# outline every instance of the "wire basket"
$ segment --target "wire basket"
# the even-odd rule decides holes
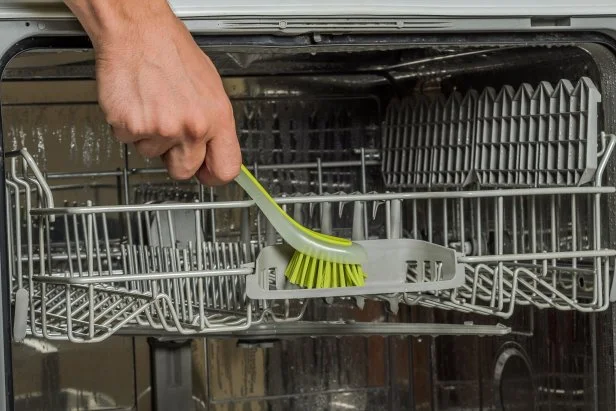
[[[289,191],[275,200],[299,222],[318,231],[359,241],[411,239],[440,246],[457,259],[453,265],[464,281],[462,285],[423,284],[440,281],[439,260],[427,265],[427,255],[410,258],[402,266],[402,282],[418,292],[400,292],[404,287],[391,287],[375,295],[346,297],[361,307],[364,298],[388,302],[393,310],[404,303],[508,318],[518,305],[590,312],[608,308],[609,272],[615,251],[605,248],[602,233],[602,201],[616,189],[601,186],[601,177],[615,145],[613,136],[596,137],[590,134],[597,126],[596,106],[600,98],[590,82],[584,78],[574,86],[563,80],[553,91],[546,83],[532,89],[474,92],[433,100],[414,98],[391,104],[386,112],[382,169],[387,183],[396,192],[369,192],[379,187],[374,178],[374,159],[355,158],[357,151],[333,147],[325,161],[313,157],[316,152],[304,144],[306,126],[320,143],[329,135],[327,121],[307,125],[299,121],[288,133],[292,118],[305,103],[276,104],[277,110],[291,106],[284,128],[275,122],[279,137],[293,138],[293,153],[308,161],[279,164],[276,155],[252,166],[281,191]],[[206,203],[203,189],[138,186],[134,197],[148,204],[116,206],[56,206],[46,180],[26,150],[6,153],[6,166],[9,269],[15,309],[15,334],[83,342],[100,341],[116,333],[129,332],[193,335],[234,333],[265,323],[302,321],[308,299],[247,298],[247,278],[255,278],[255,263],[263,247],[280,243],[281,239],[250,201],[221,201],[213,194]],[[338,137],[366,140],[373,130],[344,114],[342,119],[336,117],[332,127],[353,124]],[[534,123],[538,128],[532,144],[522,142]],[[516,163],[497,161],[501,155],[529,160]],[[261,154],[259,139],[252,139],[253,157]],[[475,191],[443,190],[474,185]],[[271,278],[265,278],[262,285],[271,291]],[[301,176],[300,190],[292,185]],[[235,215],[219,218],[222,211]],[[286,287],[283,276],[275,281]]]
[[[466,255],[458,260],[465,266],[466,282],[459,288],[420,294],[407,294],[400,297],[404,303],[508,318],[517,305],[532,305],[538,308],[551,308],[584,312],[602,311],[608,308],[610,301],[611,266],[615,251],[606,247],[602,235],[605,218],[602,214],[605,196],[615,192],[614,187],[602,187],[599,182],[616,143],[614,136],[610,136],[604,147],[593,187],[556,187],[541,189],[523,189],[484,191],[443,196],[453,204],[437,206],[432,199],[430,215],[447,215],[443,221],[448,225],[449,234],[443,233],[450,246],[463,249]],[[435,213],[435,207],[443,211]],[[438,224],[438,219],[430,224]],[[408,276],[416,275],[411,271]]]

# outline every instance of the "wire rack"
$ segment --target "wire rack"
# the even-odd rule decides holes
[[[300,321],[306,306],[305,301],[256,301],[245,298],[246,276],[254,274],[254,262],[261,248],[253,232],[238,235],[248,241],[213,243],[204,240],[203,211],[217,209],[246,209],[254,206],[251,201],[103,206],[55,207],[42,177],[25,151],[9,154],[8,182],[12,225],[9,231],[13,290],[27,289],[29,296],[29,331],[34,335],[80,342],[99,341],[129,326],[188,335],[237,331],[265,321]],[[389,302],[393,308],[401,303],[509,317],[517,304],[589,312],[607,309],[610,261],[616,252],[602,248],[601,229],[601,200],[616,190],[598,183],[616,140],[606,137],[594,186],[562,187],[455,192],[344,193],[285,196],[276,200],[296,217],[318,215],[317,222],[302,221],[320,230],[357,239],[374,238],[411,238],[451,247],[465,256],[458,258],[467,273],[462,287],[421,293],[390,292],[368,297]],[[132,240],[109,237],[113,221],[133,225]],[[408,264],[407,282],[425,281],[418,268]]]
[[[524,83],[517,89],[507,85],[498,91],[488,87],[479,94],[473,89],[462,95],[456,92],[446,98],[412,97],[388,105],[382,131],[383,155],[382,169],[387,186],[394,188],[417,188],[426,187],[441,188],[466,186],[474,182],[481,187],[542,187],[583,185],[591,181],[597,166],[597,116],[601,95],[590,79],[582,78],[574,85],[568,80],[562,80],[554,86],[547,82],[542,82],[536,87]]]
[[[604,196],[614,193],[614,188],[600,186],[601,177],[616,143],[611,135],[605,142],[593,187],[581,187],[482,191],[460,197],[452,193],[453,205],[443,205],[453,217],[452,233],[459,233],[446,239],[451,246],[464,248],[466,255],[458,260],[465,266],[466,282],[462,287],[430,293],[403,295],[404,303],[509,318],[517,305],[532,305],[538,308],[592,312],[606,310],[610,302],[611,262],[615,254],[614,250],[605,248],[602,237]]]
[[[605,310],[609,303],[611,261],[616,252],[605,247],[602,234],[602,203],[616,189],[601,186],[602,175],[616,143],[613,136],[593,137],[598,115],[593,110],[600,98],[590,82],[583,78],[574,86],[564,80],[552,90],[546,83],[535,89],[471,92],[434,100],[416,98],[390,104],[385,115],[383,162],[376,161],[370,148],[340,150],[335,143],[324,158],[315,157],[322,141],[346,122],[353,125],[345,129],[353,144],[367,140],[373,129],[354,120],[363,106],[353,99],[343,101],[353,107],[352,116],[337,111],[330,129],[301,102],[291,100],[264,114],[277,120],[270,124],[276,139],[292,138],[290,164],[261,148],[258,138],[245,134],[261,120],[239,128],[252,156],[254,172],[279,194],[276,200],[297,221],[321,232],[359,240],[412,238],[456,250],[465,273],[463,286],[403,294],[398,286],[383,294],[346,298],[361,308],[366,297],[388,303],[394,312],[400,304],[418,305],[508,318],[518,305],[590,312]],[[256,325],[302,321],[309,299],[253,300],[246,296],[247,277],[255,274],[255,263],[262,247],[282,241],[249,200],[223,201],[212,195],[206,202],[202,187],[136,186],[134,200],[145,204],[114,206],[77,205],[57,207],[46,179],[26,150],[6,153],[6,165],[9,268],[15,306],[15,322],[35,336],[79,342],[96,342],[127,330],[188,335],[213,333],[217,335],[242,331]],[[406,283],[419,283],[440,277],[409,261],[406,268]],[[378,191],[378,166],[393,192]],[[256,112],[246,111],[245,119],[258,119],[260,101],[249,100]],[[539,126],[532,144],[521,144],[532,128],[530,122]],[[506,157],[533,159],[520,163],[494,161],[504,152]],[[317,134],[315,149],[295,146]],[[299,113],[310,113],[311,123],[290,120]],[[459,192],[474,182],[479,189]],[[235,216],[213,218],[222,211]],[[289,106],[287,118],[277,112]]]
[[[378,122],[380,103],[376,97],[364,95],[333,96],[273,95],[274,96],[236,98],[232,100],[238,134],[242,149],[243,161],[249,165],[258,165],[259,179],[274,193],[293,192],[316,192],[317,180],[324,191],[350,190],[358,185],[359,177],[355,170],[345,167],[335,167],[335,163],[357,159],[352,150],[359,147],[375,148],[379,130]],[[267,167],[274,165],[313,163],[319,161],[330,165],[319,172],[315,168],[303,167]]]

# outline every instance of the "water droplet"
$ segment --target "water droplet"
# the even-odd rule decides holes
[[[26,145],[26,133],[23,127],[23,123],[21,124],[20,125],[18,130],[19,138],[19,142],[20,148],[24,148]]]
[[[83,147],[82,151],[83,153],[83,163],[88,167],[92,166],[92,161],[94,146],[94,133],[90,126],[86,125],[85,129]]]
[[[95,164],[100,164],[100,157],[101,143],[100,138],[101,137],[97,136],[95,142]]]
[[[70,159],[74,159],[75,154],[77,145],[76,136],[76,126],[71,124],[69,134],[70,132],[70,147],[69,145],[70,151]]]
[[[11,144],[10,150],[17,150],[18,144],[17,138],[18,136],[18,130],[13,124],[9,130],[9,133],[8,137],[10,138]]]
[[[46,158],[45,141],[45,137],[44,128],[38,125],[35,132],[37,143],[37,153],[39,161],[39,165],[44,169],[46,168]]]

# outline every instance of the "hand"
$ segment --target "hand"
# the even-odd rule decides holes
[[[133,143],[139,153],[149,158],[161,156],[172,178],[182,180],[196,176],[204,184],[217,185],[229,182],[238,175],[241,162],[241,154],[236,134],[232,108],[216,69],[210,60],[196,44],[186,27],[174,14],[165,0],[65,0],[81,22],[92,39],[96,56],[96,69],[99,103],[117,138],[124,143]]]

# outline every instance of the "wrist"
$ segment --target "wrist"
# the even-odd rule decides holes
[[[132,37],[131,33],[137,33],[144,24],[153,24],[162,17],[174,16],[166,0],[64,0],[65,4],[69,7],[80,22],[91,40],[95,49],[110,43],[121,41],[125,42]]]

